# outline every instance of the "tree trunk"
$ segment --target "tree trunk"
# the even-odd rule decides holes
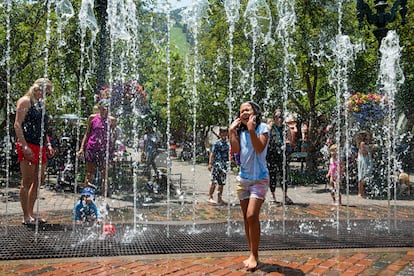
[[[99,93],[101,87],[106,83],[106,78],[105,80],[107,68],[106,57],[106,51],[108,38],[107,25],[107,12],[108,0],[98,0],[96,8],[97,10],[97,15],[100,26],[100,36],[98,54],[99,59],[99,63],[97,69],[96,93]]]
[[[309,108],[308,112],[309,116],[308,137],[308,144],[306,164],[306,170],[308,174],[313,175],[317,174],[317,160],[319,148],[318,147],[319,141],[318,133],[317,129],[318,129],[316,117],[316,93],[318,77],[318,72],[317,67],[313,67],[309,63],[307,71],[304,75],[307,89],[307,93],[309,102]]]

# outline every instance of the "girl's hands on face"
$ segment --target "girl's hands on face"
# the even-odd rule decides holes
[[[243,103],[240,107],[240,112],[239,110],[240,118],[240,122],[247,126],[248,126],[248,123],[251,118],[251,116],[254,116],[254,112],[252,106],[248,103]]]
[[[238,125],[243,124],[247,127],[248,130],[255,130],[257,124],[256,121],[256,116],[254,113],[253,107],[248,103],[243,103],[240,107],[240,113],[239,111],[240,116],[235,122],[237,121],[240,124]]]
[[[254,130],[256,127],[256,115],[251,114],[249,117],[247,124],[248,131],[249,130]]]
[[[230,126],[230,129],[228,130],[236,130],[240,125],[241,121],[240,117],[239,117],[235,119]]]

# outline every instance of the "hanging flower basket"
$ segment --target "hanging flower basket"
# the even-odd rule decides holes
[[[143,88],[141,84],[134,80],[128,80],[130,81],[114,83],[111,90],[108,85],[102,86],[98,95],[97,93],[97,102],[101,99],[110,99],[111,103],[111,109],[113,114],[119,116],[126,112],[131,112],[134,106],[138,108],[142,112],[146,112],[149,108],[149,104],[147,100],[147,92]]]
[[[357,123],[361,124],[365,124],[382,120],[387,112],[388,99],[384,95],[373,93],[364,94],[364,93],[357,92],[348,99],[348,110]]]
[[[111,98],[111,105],[114,107],[119,107],[122,105],[130,105],[128,104],[137,99],[140,104],[146,104],[147,100],[147,92],[143,88],[141,84],[134,80],[130,80],[123,83],[115,83],[112,87],[112,91],[109,91],[109,86],[107,85],[102,86],[97,100],[99,101],[102,98]]]

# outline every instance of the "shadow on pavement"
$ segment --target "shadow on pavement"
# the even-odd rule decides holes
[[[260,271],[268,273],[275,272],[282,273],[283,275],[290,276],[295,276],[304,275],[306,274],[302,271],[298,269],[290,268],[292,267],[281,266],[276,264],[266,263],[261,263],[258,267],[257,271]]]

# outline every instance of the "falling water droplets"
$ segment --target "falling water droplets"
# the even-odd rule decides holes
[[[108,3],[108,16],[111,33],[112,38],[116,40],[127,40],[131,39],[131,35],[127,29],[127,22],[126,22],[129,18],[127,11],[124,4],[124,0],[118,1],[120,0],[109,0]]]
[[[88,29],[93,33],[91,34],[95,34],[94,38],[95,37],[99,30],[99,29],[96,18],[94,14],[94,1],[92,0],[83,0],[79,14],[79,23],[83,31],[86,32],[86,29]]]

